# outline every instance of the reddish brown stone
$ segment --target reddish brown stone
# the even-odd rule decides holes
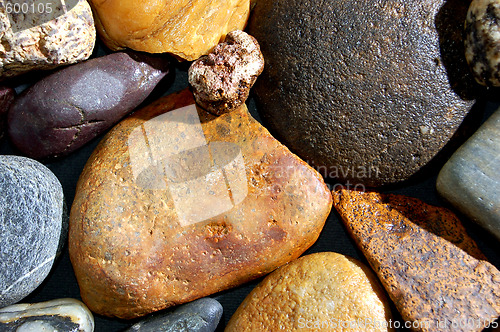
[[[479,331],[483,329],[481,324],[492,321],[500,315],[500,272],[491,264],[487,262],[456,217],[449,210],[428,205],[417,199],[395,195],[386,195],[373,192],[364,192],[341,190],[333,193],[335,207],[341,216],[349,232],[363,252],[405,320],[415,322],[419,327],[414,331]],[[475,323],[461,324],[468,320]]]
[[[315,242],[331,209],[331,195],[320,175],[271,136],[268,131],[250,116],[244,105],[235,111],[216,117],[194,106],[189,109],[202,124],[190,129],[187,125],[191,120],[185,111],[174,111],[195,103],[189,89],[161,99],[121,122],[103,139],[90,158],[79,180],[70,218],[69,251],[84,302],[96,313],[124,318],[132,318],[209,295],[259,277],[296,258]],[[204,168],[201,148],[185,149],[199,140],[197,128],[211,148],[211,156],[216,165]],[[219,214],[189,223],[189,218],[218,209],[224,196],[229,195],[233,206]],[[223,191],[207,190],[217,185],[215,176],[205,177],[224,165]],[[232,156],[231,146],[241,153],[241,158],[228,162],[223,158]],[[233,175],[243,171],[245,175],[237,181]],[[243,190],[234,190],[235,183],[243,186]],[[154,151],[164,159],[156,161]],[[173,114],[178,118],[162,121]],[[172,150],[179,152],[167,159]]]

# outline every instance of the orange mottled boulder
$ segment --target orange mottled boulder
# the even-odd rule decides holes
[[[244,104],[233,112],[216,117],[195,106],[193,97],[188,89],[159,100],[122,121],[103,139],[89,159],[79,180],[70,218],[69,250],[83,300],[92,311],[102,315],[132,318],[209,295],[238,285],[266,274],[299,256],[316,241],[330,211],[332,202],[331,195],[321,176],[272,137],[267,130],[251,117]]]

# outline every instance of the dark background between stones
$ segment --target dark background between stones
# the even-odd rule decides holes
[[[441,167],[460,141],[466,139],[479,125],[500,106],[500,95],[498,90],[485,92],[485,96],[479,100],[464,124],[467,134],[462,136],[455,145],[447,149],[423,171],[409,181],[389,188],[384,188],[380,191],[396,193],[418,198],[429,204],[450,207],[436,192],[435,185],[437,175]],[[69,257],[67,244],[48,277],[39,288],[21,302],[26,303],[31,303],[69,297],[81,300],[78,286]],[[55,174],[63,185],[67,206],[71,207],[73,201],[78,178],[88,158],[102,137],[102,135],[79,150],[66,157],[56,160],[44,162]],[[367,264],[366,260],[347,233],[336,211],[333,209],[318,240],[305,254],[326,251],[341,253],[358,259]],[[231,316],[246,296],[262,278],[243,285],[211,296],[220,302],[225,310],[217,331],[222,331]],[[478,226],[462,216],[461,217],[469,233],[476,241],[492,264],[500,269],[500,249],[499,242]],[[175,69],[162,82],[144,104],[148,104],[162,95],[166,95],[188,87],[187,71],[189,63],[179,63],[173,61]],[[95,331],[99,332],[103,331],[107,332],[122,331],[131,326],[136,321],[126,321],[95,315]],[[0,143],[0,154],[19,154],[11,144],[8,138],[4,138]],[[19,86],[19,91],[23,84],[34,82],[33,76],[16,79],[13,83]],[[260,121],[253,99],[249,98],[248,104],[252,115]],[[104,50],[99,46],[94,53],[99,56],[104,55]],[[401,319],[393,305],[392,310],[395,319]],[[336,184],[335,180],[326,180],[331,188]],[[407,331],[402,328],[398,331]]]

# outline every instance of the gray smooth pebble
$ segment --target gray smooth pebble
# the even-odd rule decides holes
[[[156,314],[134,325],[125,332],[213,332],[217,327],[223,312],[223,308],[219,302],[210,298],[203,298],[180,306],[172,312],[164,314]]]

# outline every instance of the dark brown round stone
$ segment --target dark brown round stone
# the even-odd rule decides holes
[[[469,2],[460,0],[441,1],[414,1],[394,0],[390,1],[262,0],[256,5],[248,30],[260,43],[266,66],[256,85],[257,106],[259,111],[277,136],[294,152],[326,175],[356,184],[375,186],[406,180],[432,159],[451,138],[474,103],[474,83],[464,58],[463,26]]]

